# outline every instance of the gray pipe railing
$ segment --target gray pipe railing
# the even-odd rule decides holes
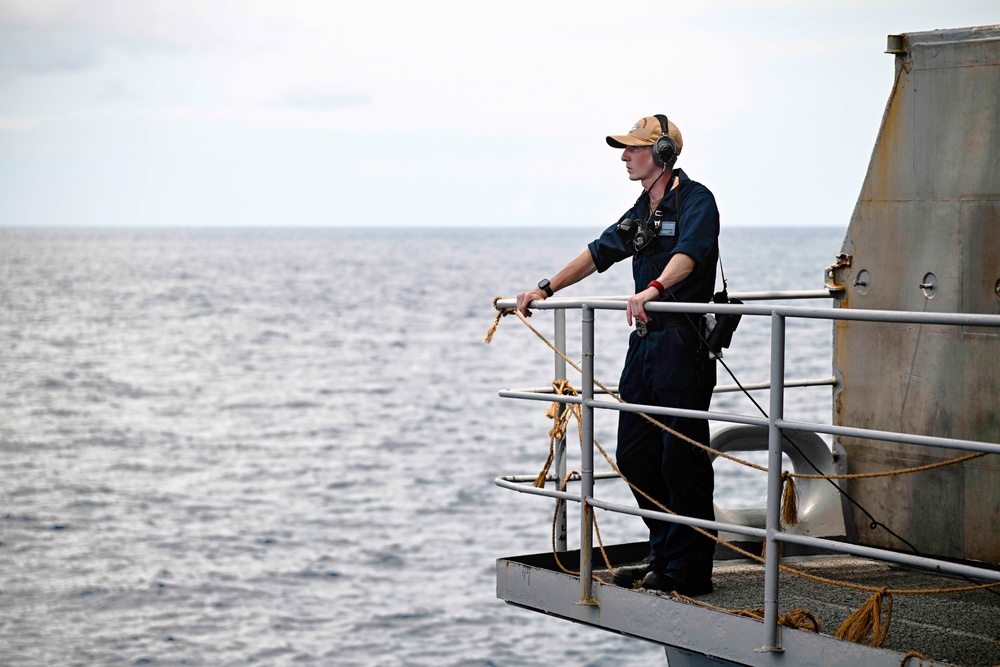
[[[495,479],[497,486],[525,493],[581,503],[580,564],[580,592],[582,604],[596,604],[592,598],[592,564],[593,508],[765,539],[766,544],[764,600],[764,651],[781,651],[778,624],[780,550],[777,543],[786,542],[936,571],[1000,582],[1000,572],[926,557],[782,532],[780,523],[781,479],[781,442],[783,430],[805,431],[954,449],[1000,453],[1000,444],[804,422],[792,422],[783,420],[784,389],[791,386],[834,385],[833,379],[785,382],[784,373],[786,318],[795,318],[967,326],[1000,327],[1000,316],[958,313],[933,313],[825,308],[779,305],[676,303],[652,302],[645,305],[647,312],[702,313],[727,313],[771,317],[770,382],[753,388],[773,387],[767,419],[734,414],[618,403],[594,399],[594,323],[596,310],[625,310],[627,297],[552,298],[531,303],[534,310],[556,310],[556,347],[565,354],[565,310],[582,310],[582,377],[579,397],[555,395],[551,389],[500,391],[501,397],[581,405],[583,439],[579,493],[558,491],[558,484],[565,476],[565,441],[556,449],[555,476],[557,491],[524,485],[535,477],[511,476]],[[594,474],[594,409],[642,412],[652,415],[682,416],[768,427],[768,469],[766,521],[764,529],[693,518],[600,501],[594,497],[594,479],[617,477],[614,473]],[[814,291],[741,293],[732,295],[743,300],[829,298],[836,289]],[[562,540],[558,540],[560,520],[557,512],[557,548],[565,549],[565,503],[562,507]],[[556,379],[566,379],[566,364],[556,355]],[[498,308],[516,308],[515,299],[498,300]]]

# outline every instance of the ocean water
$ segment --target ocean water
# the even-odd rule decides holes
[[[511,296],[557,270],[600,230],[22,230],[0,229],[0,665],[653,665],[666,662],[659,647],[505,605],[495,597],[495,558],[549,550],[551,502],[497,488],[497,475],[538,473],[548,451],[546,404],[499,399],[498,389],[548,385],[552,376],[552,354],[515,318],[505,318],[492,345],[483,344],[497,295]],[[731,229],[722,234],[723,259],[731,291],[821,288],[824,269],[839,252],[843,229]],[[789,321],[788,378],[829,376],[831,326],[821,321]],[[769,323],[745,317],[725,359],[744,383],[767,380]],[[596,370],[602,380],[616,384],[628,332],[622,313],[598,313]],[[761,474],[718,463],[716,503],[729,508],[764,505]],[[828,388],[796,390],[785,399],[787,418],[830,421]],[[628,267],[622,264],[567,293],[624,295],[631,287]],[[639,519],[598,514],[606,542],[642,540],[645,531]],[[595,436],[613,452],[615,416],[598,414]],[[756,413],[746,398],[722,394],[712,408]],[[624,483],[599,482],[598,496],[631,502]],[[579,356],[579,321],[570,313],[570,350]],[[540,312],[531,321],[549,334],[551,313]],[[767,407],[767,392],[754,394]]]

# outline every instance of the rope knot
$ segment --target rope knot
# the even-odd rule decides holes
[[[793,609],[787,614],[781,615],[779,619],[779,625],[805,630],[815,633],[819,633],[821,629],[820,621],[809,611],[800,609]]]
[[[782,471],[783,491],[783,496],[781,516],[782,525],[791,526],[795,525],[799,522],[797,504],[797,490],[793,476],[789,471]]]
[[[844,621],[835,634],[835,638],[861,643],[871,637],[870,644],[875,647],[881,647],[885,641],[889,628],[891,617],[893,600],[888,588],[884,587],[879,590]],[[883,598],[885,602],[885,621],[882,620]]]
[[[561,409],[564,405],[554,400],[546,411],[545,416],[553,420],[553,424],[549,432],[550,440],[548,455],[542,469],[534,481],[534,486],[538,488],[544,488],[549,471],[554,460],[554,443],[565,436],[570,419],[575,416],[580,419],[578,406],[567,405],[565,409]],[[565,379],[553,380],[552,386],[555,394],[577,396],[579,392]]]
[[[484,341],[487,344],[491,343],[494,335],[498,327],[501,318],[516,313],[516,309],[512,308],[501,308],[497,305],[499,301],[505,297],[501,296],[496,296],[493,301],[493,306],[498,313],[492,325],[485,336]]]

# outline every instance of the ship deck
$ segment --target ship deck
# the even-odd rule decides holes
[[[578,578],[560,571],[551,553],[498,560],[498,596],[509,603],[668,646],[702,657],[702,664],[775,665],[901,665],[904,655],[914,652],[924,656],[924,664],[989,667],[1000,663],[1000,591],[980,590],[929,595],[894,594],[889,632],[882,648],[834,639],[833,634],[843,621],[871,596],[869,592],[842,588],[782,572],[780,580],[780,614],[797,608],[810,612],[821,624],[820,634],[781,627],[782,653],[760,652],[764,632],[762,622],[682,601],[664,593],[613,586],[609,570],[595,568],[604,563],[599,551],[595,551],[594,605],[579,604],[580,590]],[[841,554],[786,556],[782,563],[826,578],[869,586],[906,590],[952,588],[970,585],[968,581]],[[737,610],[763,607],[763,567],[746,559],[716,560],[713,593],[697,600],[720,609]],[[609,556],[615,567],[639,561],[649,545],[639,543],[608,547]],[[569,569],[576,569],[580,552],[567,552],[559,558]],[[916,656],[905,664],[919,665]]]

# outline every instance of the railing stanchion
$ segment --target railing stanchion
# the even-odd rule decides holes
[[[776,422],[783,419],[783,396],[785,344],[785,316],[777,313],[771,313],[771,358],[768,454],[768,469],[767,488],[764,614],[765,641],[761,651],[782,651],[778,635],[778,613],[780,544],[774,537],[781,530],[780,519],[780,508],[782,492],[782,463],[781,432]]]
[[[568,550],[567,537],[567,506],[563,501],[556,512],[554,529],[555,539],[555,547],[557,551],[564,551]],[[564,434],[554,444],[554,462],[553,467],[557,481],[557,489],[567,472],[566,453],[566,438]],[[558,308],[555,312],[555,328],[554,332],[555,346],[561,353],[566,354],[566,311]],[[567,363],[560,355],[554,354],[555,360],[554,376],[555,380],[562,380],[567,379]],[[568,407],[560,402],[558,409],[560,418]]]
[[[592,595],[592,572],[593,508],[588,502],[594,491],[594,409],[589,403],[594,397],[594,308],[584,305],[582,309],[582,368],[581,393],[582,398],[581,469],[581,521],[580,554],[581,604],[593,604]]]

